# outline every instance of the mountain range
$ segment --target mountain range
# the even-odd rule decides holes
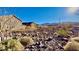
[[[60,23],[45,23],[40,25],[43,26],[52,26],[61,25],[65,24],[64,25],[68,24],[75,25],[79,25],[79,22],[64,22]]]

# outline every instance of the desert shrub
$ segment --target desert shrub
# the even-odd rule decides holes
[[[58,35],[67,37],[68,35],[68,31],[61,29],[57,31]]]
[[[5,45],[2,45],[2,43],[0,43],[0,51],[4,51],[5,49]]]
[[[34,44],[34,40],[30,37],[24,37],[22,38],[21,38],[20,42],[25,46]]]

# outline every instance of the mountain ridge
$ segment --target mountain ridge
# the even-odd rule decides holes
[[[68,24],[75,25],[79,25],[79,22],[64,22],[60,23],[44,23],[40,25],[45,26],[52,26],[57,25]]]

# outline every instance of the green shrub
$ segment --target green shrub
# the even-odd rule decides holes
[[[58,35],[63,36],[68,36],[68,31],[61,29],[57,31]]]

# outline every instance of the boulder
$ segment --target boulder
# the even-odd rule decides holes
[[[69,51],[79,51],[79,37],[74,37],[76,38],[71,38],[68,42],[64,47],[64,50]]]

